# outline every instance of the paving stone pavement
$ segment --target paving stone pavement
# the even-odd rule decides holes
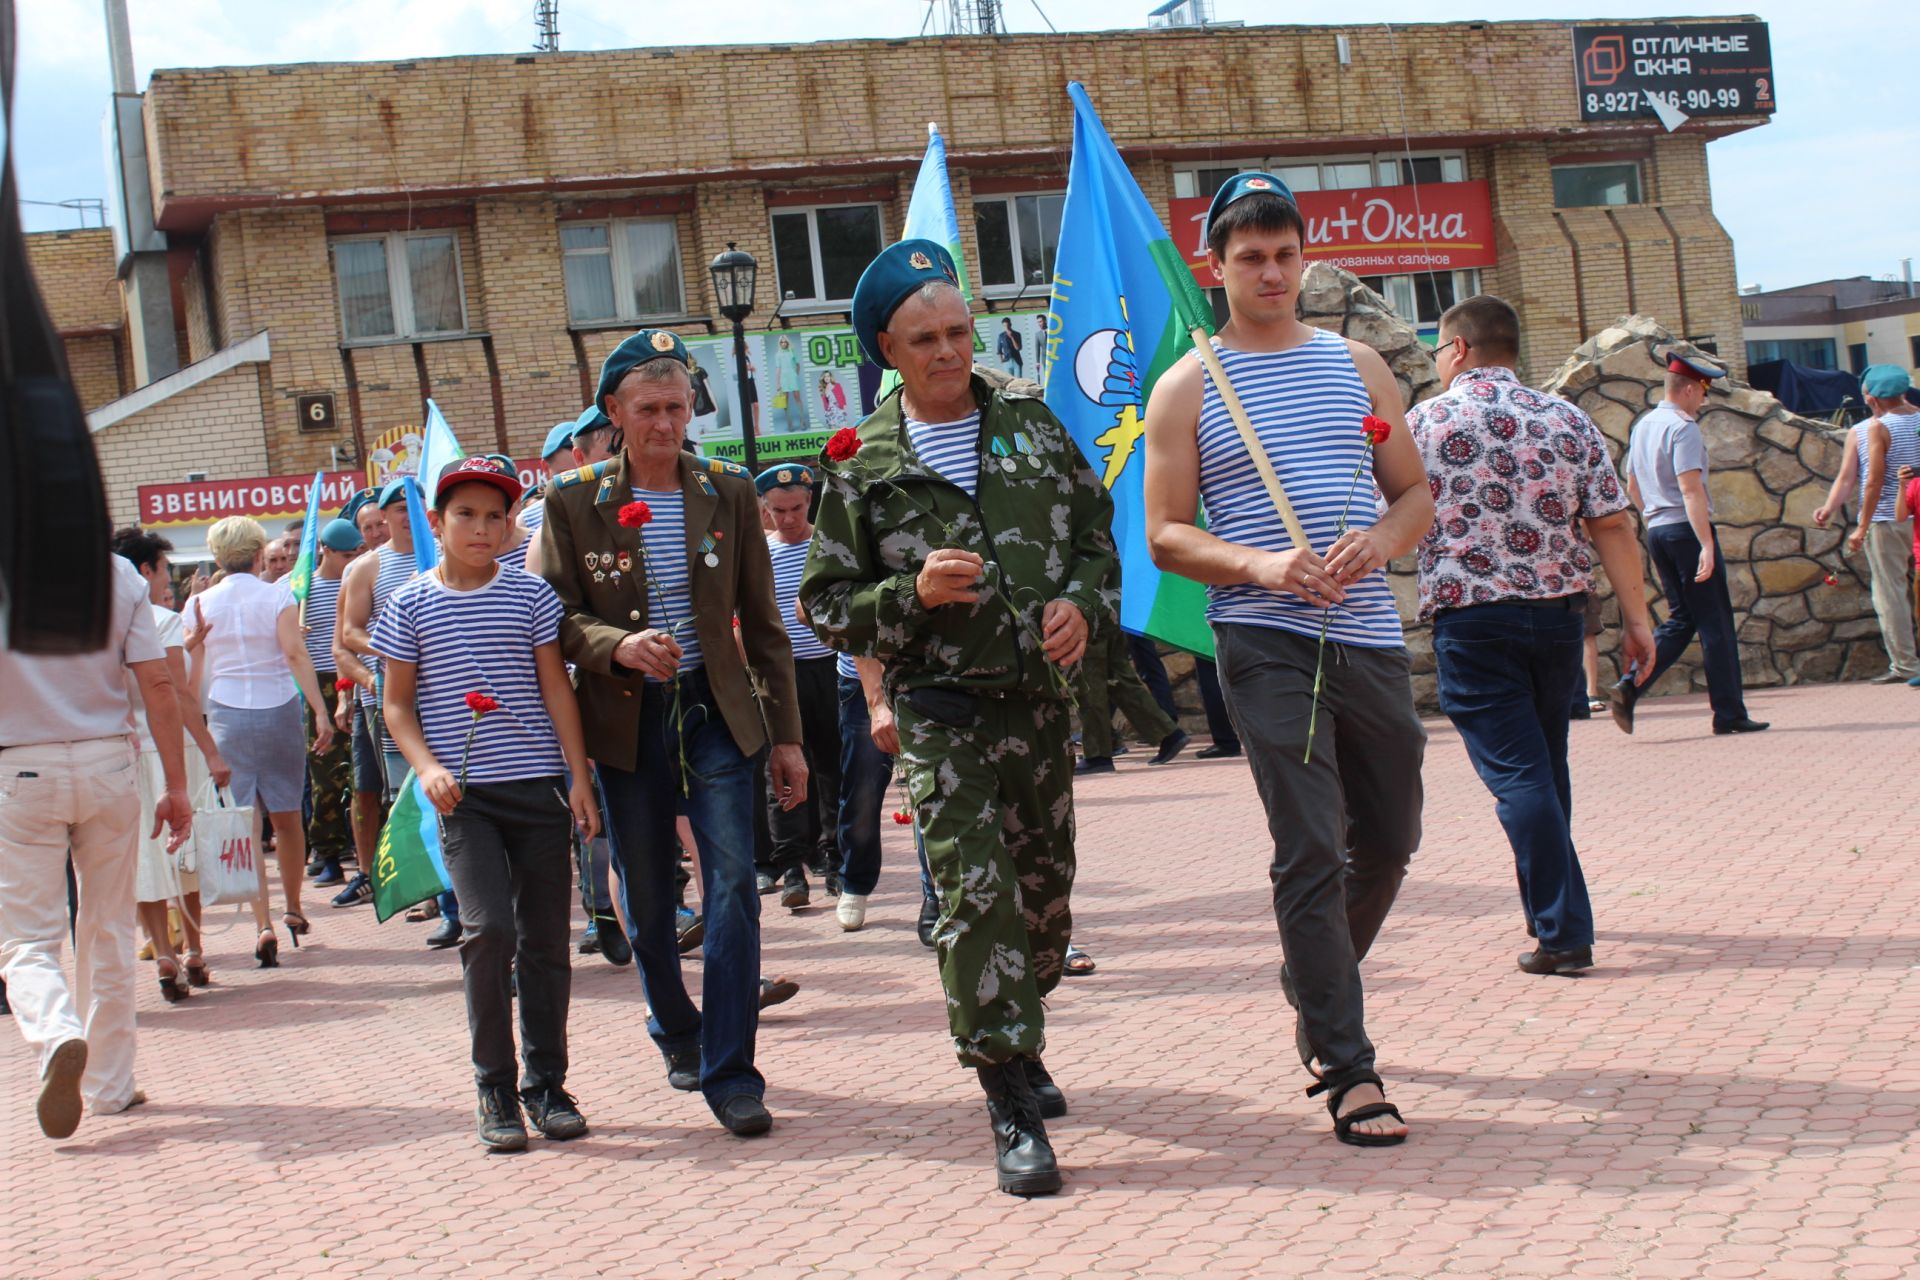
[[[697,1096],[672,1092],[644,1031],[635,972],[576,957],[570,1085],[594,1127],[588,1139],[489,1158],[475,1146],[457,957],[423,948],[424,927],[318,908],[309,941],[271,973],[247,968],[250,934],[226,909],[214,912],[214,988],[167,1007],[142,966],[140,1083],[153,1101],[53,1144],[33,1124],[34,1065],[17,1036],[0,1030],[0,1274],[6,1277],[496,1275],[699,1277],[1574,1276],[1890,1280],[1920,1272],[1920,802],[1920,693],[1850,684],[1750,693],[1769,734],[1715,739],[1701,697],[1644,703],[1634,739],[1602,720],[1574,726],[1576,829],[1597,906],[1600,967],[1576,979],[1527,978],[1512,962],[1525,945],[1508,850],[1451,727],[1429,724],[1425,844],[1365,973],[1380,1063],[1415,1132],[1403,1148],[1363,1151],[1335,1144],[1324,1108],[1301,1095],[1267,894],[1265,826],[1242,761],[1147,767],[1139,750],[1080,788],[1079,938],[1100,965],[1052,998],[1049,1064],[1071,1094],[1073,1115],[1053,1128],[1069,1181],[1062,1196],[1023,1203],[995,1192],[979,1089],[948,1052],[935,967],[914,938],[911,851],[889,823],[887,868],[865,932],[843,935],[823,905],[794,915],[765,900],[766,970],[799,977],[803,994],[763,1016],[759,1046],[777,1126],[768,1138],[743,1142],[719,1131]]]

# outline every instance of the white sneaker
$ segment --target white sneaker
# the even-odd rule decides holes
[[[866,914],[867,895],[856,895],[843,891],[838,900],[837,913],[838,922],[844,931],[857,931],[863,927]]]

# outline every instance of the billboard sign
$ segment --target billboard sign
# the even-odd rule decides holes
[[[1662,107],[1685,118],[1773,114],[1776,105],[1768,26],[1760,22],[1691,22],[1574,27],[1573,36],[1576,83],[1582,121],[1642,121]]]
[[[1489,190],[1484,180],[1295,193],[1307,233],[1306,260],[1325,261],[1362,276],[1489,267],[1497,262]],[[1206,267],[1206,223],[1211,197],[1173,198],[1169,209],[1174,240],[1203,287],[1217,287]]]

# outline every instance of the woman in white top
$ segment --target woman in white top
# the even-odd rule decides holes
[[[170,1003],[186,998],[189,986],[205,987],[210,980],[201,949],[201,906],[197,876],[191,871],[178,871],[175,859],[166,853],[166,837],[151,835],[141,827],[134,888],[141,922],[152,945],[162,996]],[[129,560],[148,582],[150,606],[180,707],[180,719],[187,732],[186,756],[189,796],[195,795],[210,775],[216,786],[226,786],[232,777],[210,733],[188,674],[184,653],[183,620],[173,609],[168,554],[173,548],[169,540],[133,526],[115,532],[112,545],[115,553]],[[134,731],[139,744],[138,783],[144,807],[165,789],[158,752],[147,729],[137,682],[130,679],[127,686],[134,705]],[[177,955],[168,924],[168,905],[179,903],[184,955]]]
[[[188,603],[189,648],[199,649],[194,682],[203,687],[207,718],[219,750],[233,771],[232,788],[237,804],[263,807],[271,820],[287,909],[282,919],[296,945],[311,927],[299,908],[306,859],[302,818],[306,739],[300,708],[302,696],[315,716],[314,752],[324,755],[335,732],[306,649],[294,598],[286,583],[267,584],[257,575],[268,540],[265,530],[252,519],[231,516],[216,523],[208,532],[208,549],[226,577]],[[254,909],[260,933],[255,952],[261,968],[277,966],[278,943],[272,927],[263,873],[263,892]]]

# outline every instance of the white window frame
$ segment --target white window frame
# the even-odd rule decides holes
[[[1299,187],[1301,191],[1351,190],[1356,188],[1327,186],[1326,167],[1337,165],[1366,165],[1370,176],[1367,186],[1406,186],[1399,179],[1399,162],[1409,157],[1404,150],[1326,156],[1271,156],[1240,161],[1233,166],[1212,163],[1181,166],[1174,171],[1175,196],[1185,198],[1213,195],[1197,190],[1196,175],[1202,171],[1233,167],[1238,170],[1257,169],[1278,173],[1285,169],[1296,169],[1311,166],[1316,169],[1315,187]],[[1445,182],[1466,181],[1469,170],[1466,151],[1457,149],[1413,151],[1411,159],[1440,159],[1444,171],[1450,161],[1458,166],[1459,178],[1442,178]]]
[[[769,210],[769,241],[777,246],[774,219],[804,214],[806,218],[813,279],[816,290],[825,287],[824,265],[819,238],[817,216],[820,212],[841,209],[873,209],[878,223],[878,253],[889,245],[885,204],[871,201],[852,201],[803,206],[777,207]],[[852,298],[803,297],[796,290],[791,315],[804,310],[847,310]],[[777,247],[773,257],[774,286],[783,304],[788,283],[780,277]]]
[[[1428,274],[1424,271],[1387,273],[1362,277],[1368,283],[1379,279],[1381,295],[1403,321],[1423,333],[1437,328],[1437,318],[1423,321],[1417,317],[1417,295],[1414,284],[1416,277]],[[1462,268],[1433,273],[1451,275],[1456,302],[1480,293],[1481,268]]]
[[[1066,192],[1062,189],[995,193],[974,198],[975,207],[984,202],[1001,202],[1006,205],[1009,224],[1009,238],[1017,276],[1022,258],[1019,221],[1012,203],[1021,198],[1035,198],[1056,197],[1064,200]],[[996,298],[1014,296],[1025,290],[1033,290],[1037,287],[1031,282],[1016,281],[1012,284],[982,285],[983,295]],[[981,273],[984,278],[986,265],[983,259],[980,264]],[[1042,286],[1050,285],[1051,280],[1042,280]]]
[[[463,336],[470,332],[467,301],[465,295],[463,254],[457,227],[329,237],[329,264],[334,274],[336,307],[340,314],[342,340],[347,345],[377,345],[397,342],[439,339]],[[346,332],[346,312],[334,249],[338,244],[380,242],[385,246],[390,308],[394,318],[395,333],[351,338]],[[457,291],[460,307],[459,329],[422,332],[415,328],[409,265],[405,246],[410,239],[445,238],[452,242]]]
[[[569,327],[614,326],[649,321],[684,319],[687,314],[684,258],[679,241],[679,221],[674,215],[562,220],[557,224],[563,262],[562,282],[565,286],[564,262],[566,258],[608,255],[615,311],[613,316],[573,319],[568,298]],[[673,231],[676,300],[674,310],[658,312],[641,312],[631,308],[633,265],[624,228],[628,224],[668,225]],[[606,249],[570,249],[565,246],[563,234],[568,227],[599,226],[606,228],[608,241]]]

